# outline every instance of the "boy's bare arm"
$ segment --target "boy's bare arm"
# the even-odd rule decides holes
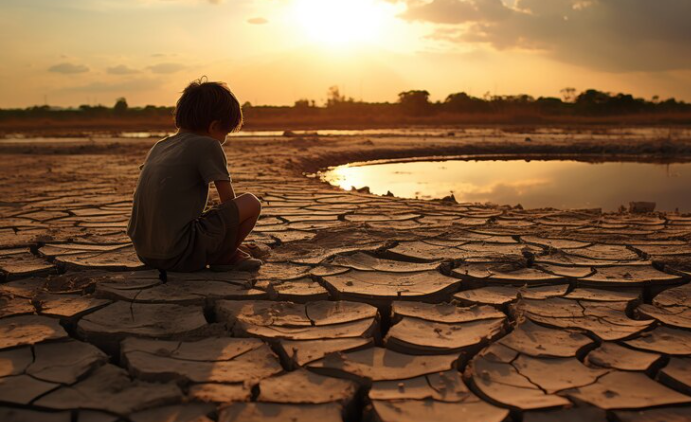
[[[226,202],[230,201],[236,198],[236,196],[233,188],[231,182],[224,180],[220,180],[218,181],[214,181],[214,184],[219,195],[222,204]]]

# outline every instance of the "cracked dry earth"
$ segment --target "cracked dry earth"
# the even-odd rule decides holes
[[[691,275],[691,217],[674,214],[603,214],[597,211],[523,210],[518,208],[408,200],[341,191],[301,175],[301,169],[322,165],[326,157],[385,156],[387,150],[411,156],[450,149],[451,140],[428,140],[423,151],[419,140],[345,138],[316,140],[263,138],[231,142],[226,148],[238,191],[252,191],[264,201],[263,215],[251,239],[268,262],[256,273],[169,273],[166,281],[139,263],[124,233],[138,165],[152,141],[65,142],[1,147],[0,265],[0,420],[65,422],[156,421],[396,421],[558,422],[581,421],[671,422],[691,420],[691,288],[686,283]]]

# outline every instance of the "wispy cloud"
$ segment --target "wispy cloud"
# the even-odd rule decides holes
[[[148,67],[153,73],[162,74],[168,74],[175,73],[182,70],[187,67],[183,65],[178,63],[162,63],[154,65]]]
[[[166,53],[159,52],[155,53],[153,53],[152,52],[151,57],[159,58],[168,57],[174,57],[178,55],[177,53]]]
[[[503,4],[501,0],[433,0],[429,2],[425,2],[408,0],[408,9],[401,16],[402,18],[413,21],[423,21],[442,24],[455,24],[489,20],[493,21],[505,18],[511,13],[511,10]],[[561,0],[547,0],[550,1],[563,1]]]
[[[247,23],[258,25],[268,24],[268,20],[262,17],[255,17],[247,20]]]
[[[107,68],[107,73],[115,75],[128,75],[138,73],[140,72],[136,69],[131,68],[125,65],[118,65],[116,66]]]
[[[60,63],[52,66],[48,68],[48,71],[55,73],[68,74],[75,74],[88,72],[90,70],[87,66],[80,64],[76,64],[65,62],[64,63]]]

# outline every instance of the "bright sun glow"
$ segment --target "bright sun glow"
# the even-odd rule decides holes
[[[340,46],[375,43],[379,42],[383,34],[386,23],[393,18],[395,11],[392,5],[379,0],[295,0],[294,11],[294,17],[311,41],[329,46]]]

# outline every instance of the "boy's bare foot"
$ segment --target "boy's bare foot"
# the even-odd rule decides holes
[[[231,264],[236,264],[245,260],[253,258],[250,254],[240,249],[238,249],[232,257],[227,263],[233,265]]]
[[[239,246],[238,250],[239,249],[255,258],[265,260],[269,257],[271,253],[271,249],[267,246],[262,244],[248,243],[244,243]]]
[[[213,264],[210,265],[210,269],[214,271],[252,271],[257,269],[264,263],[261,260],[254,258],[250,255],[238,249],[234,255],[226,262]]]

